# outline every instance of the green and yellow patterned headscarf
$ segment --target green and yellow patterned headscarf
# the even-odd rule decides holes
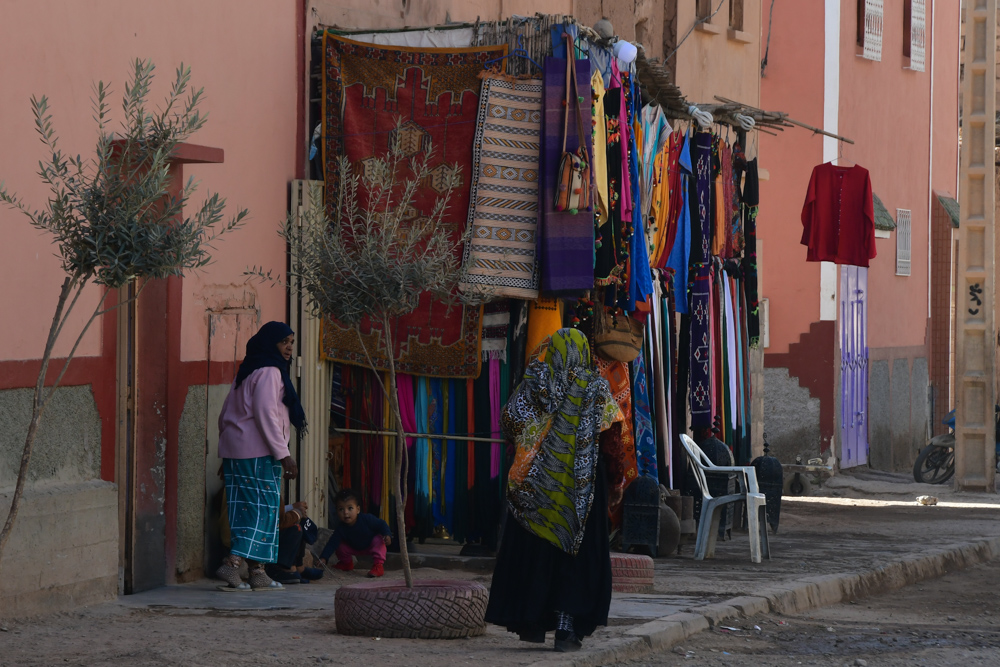
[[[506,436],[515,443],[517,452],[509,475],[508,498],[513,515],[525,529],[573,556],[578,552],[593,499],[597,462],[599,433],[624,418],[612,396],[608,384],[592,366],[586,336],[574,329],[561,329],[551,336],[544,361],[534,361],[527,368],[524,378],[505,407],[503,414],[503,426]]]

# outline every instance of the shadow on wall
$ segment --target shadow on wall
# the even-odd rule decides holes
[[[764,368],[764,382],[767,389],[764,395],[764,428],[770,448],[770,453],[784,464],[794,463],[797,455],[802,456],[802,461],[821,456],[820,400],[811,396],[809,390],[801,386],[797,378],[791,376],[787,368]]]
[[[892,358],[889,350],[888,358],[870,360],[869,381],[869,462],[871,467],[880,470],[898,472],[909,472],[921,448],[926,444],[929,419],[928,390],[929,375],[927,358]],[[885,351],[872,349],[873,356]]]

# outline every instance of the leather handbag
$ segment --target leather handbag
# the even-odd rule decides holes
[[[579,93],[576,75],[575,58],[575,49],[572,39],[568,34],[564,34],[567,44],[566,94],[564,102],[564,126],[561,159],[558,166],[556,195],[554,205],[556,211],[565,211],[571,214],[576,214],[583,210],[592,210],[591,170],[584,130],[584,118],[581,107],[583,100]],[[567,152],[566,148],[571,97],[577,116],[577,129],[579,146],[575,152]]]
[[[595,317],[594,326],[594,343],[597,354],[610,361],[632,362],[639,356],[643,341],[643,324],[622,312],[609,311],[602,308],[599,316]]]

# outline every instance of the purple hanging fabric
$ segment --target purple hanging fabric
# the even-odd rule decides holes
[[[540,160],[539,224],[537,239],[542,292],[550,296],[580,296],[594,286],[594,214],[592,210],[580,210],[577,214],[554,210],[558,185],[558,169],[562,153],[566,90],[566,60],[548,57],[545,61]],[[590,61],[578,59],[576,66],[578,95],[583,101],[583,110],[588,109],[591,97],[590,76]],[[571,96],[568,130],[566,134],[566,152],[576,151],[579,145],[577,125],[581,120]],[[588,112],[582,121],[588,124],[584,133],[587,161],[592,162],[591,131]]]

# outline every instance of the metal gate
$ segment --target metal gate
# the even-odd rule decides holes
[[[868,460],[868,357],[867,334],[867,268],[842,265],[840,276],[841,417],[840,422],[841,468],[848,468],[866,464]]]

